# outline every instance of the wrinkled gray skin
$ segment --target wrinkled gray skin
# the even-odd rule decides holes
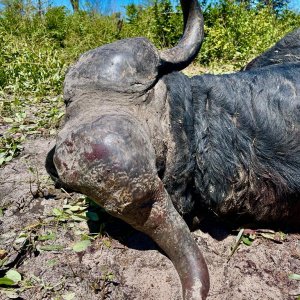
[[[182,69],[192,61],[199,51],[203,37],[203,19],[197,1],[181,1],[184,13],[185,31],[183,38],[176,47],[160,52],[145,38],[126,39],[87,52],[69,69],[65,80],[64,93],[66,112],[64,123],[58,135],[55,148],[51,150],[47,158],[46,168],[56,182],[72,190],[81,192],[94,200],[112,215],[122,219],[137,229],[147,234],[162,248],[172,261],[180,277],[184,299],[194,300],[206,298],[209,290],[209,278],[206,263],[187,226],[181,216],[191,211],[195,205],[193,196],[195,191],[195,170],[200,162],[195,160],[197,148],[195,144],[195,122],[192,81],[183,75],[172,71]]]

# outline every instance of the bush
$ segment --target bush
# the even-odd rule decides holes
[[[62,41],[66,38],[67,32],[67,18],[66,11],[65,7],[60,6],[58,7],[50,7],[45,14],[45,29],[47,33],[48,31],[49,36],[60,42],[64,42]]]
[[[127,6],[126,9],[127,22],[124,24],[121,37],[125,38],[128,37],[142,36],[146,37],[154,43],[159,48],[171,47],[175,45],[181,37],[183,24],[182,17],[182,13],[180,7],[173,8],[170,0],[163,0],[159,1],[155,0],[153,6],[146,7],[131,5]]]
[[[199,58],[199,62],[205,65],[233,64],[235,68],[239,68],[247,62],[267,49],[287,33],[295,28],[300,26],[300,16],[290,11],[284,11],[278,15],[269,7],[256,8],[254,7],[250,8],[245,4],[237,4],[228,0],[222,0],[218,4],[209,6],[204,13],[205,23],[205,40],[203,44]]]
[[[59,94],[61,90],[65,69],[83,52],[121,38],[144,36],[148,38],[159,48],[172,47],[177,43],[182,34],[182,13],[180,7],[172,7],[170,0],[155,0],[153,6],[146,7],[133,5],[127,6],[127,13],[124,23],[120,22],[120,16],[116,14],[109,16],[104,16],[97,13],[80,11],[71,15],[64,7],[49,7],[43,16],[33,7],[12,6],[0,12],[0,42],[2,46],[0,50],[0,90],[12,93],[20,93],[40,95]],[[300,15],[286,9],[280,13],[276,13],[267,7],[249,7],[244,4],[238,4],[231,0],[222,0],[215,4],[210,4],[204,9],[205,29],[205,39],[197,62],[205,66],[219,66],[225,64],[229,64],[237,69],[269,47],[289,31],[300,25]]]
[[[40,47],[25,40],[17,38],[4,41],[2,50],[0,54],[0,58],[2,66],[0,76],[0,89],[2,89],[8,93],[26,94],[31,93],[38,95],[55,94],[60,93],[62,82],[64,75],[64,61],[60,56],[58,51],[55,49],[50,41],[46,39],[42,41],[41,40],[42,46]]]

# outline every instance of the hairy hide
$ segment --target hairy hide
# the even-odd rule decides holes
[[[195,135],[197,167],[195,174],[195,181],[197,189],[201,195],[202,205],[213,208],[218,214],[235,215],[239,218],[249,217],[253,220],[264,222],[272,222],[276,220],[287,220],[293,222],[290,218],[298,219],[297,208],[299,213],[300,171],[300,84],[298,79],[300,68],[300,64],[287,64],[267,67],[252,71],[220,76],[207,75],[194,77],[192,83],[195,117]]]

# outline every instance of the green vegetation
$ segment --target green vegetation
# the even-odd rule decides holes
[[[201,51],[199,62],[205,65],[211,65],[216,66],[226,64],[231,64],[238,69],[244,65],[250,60],[264,51],[272,45],[288,32],[300,26],[300,16],[291,11],[285,10],[279,15],[269,7],[255,8],[248,9],[246,4],[237,5],[230,1],[221,1],[219,5],[209,7],[204,14],[206,22],[205,26],[206,38]]]
[[[159,48],[169,47],[176,44],[182,33],[182,15],[179,7],[173,8],[169,0],[154,1],[154,6],[145,7],[133,5],[127,7],[126,15],[122,21],[119,14],[108,16],[88,11],[79,11],[72,14],[63,7],[50,7],[43,13],[37,8],[30,6],[21,8],[17,5],[6,5],[0,14],[0,166],[19,154],[22,149],[22,142],[30,135],[40,135],[47,136],[55,134],[59,121],[63,114],[63,106],[61,94],[64,75],[67,68],[79,55],[89,49],[94,48],[121,38],[140,36],[146,36]],[[300,26],[300,15],[296,13],[283,8],[275,10],[270,6],[254,6],[245,1],[220,0],[217,4],[205,5],[204,13],[206,37],[202,47],[201,53],[196,60],[196,64],[225,71],[237,69],[269,47],[288,32],[295,28]]]

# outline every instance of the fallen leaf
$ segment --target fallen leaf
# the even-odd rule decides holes
[[[91,244],[91,241],[89,240],[84,240],[80,241],[73,245],[73,251],[77,252],[81,252],[86,250]]]
[[[6,257],[8,253],[6,250],[0,249],[0,259],[2,259]]]
[[[300,274],[291,274],[287,277],[289,277],[289,279],[296,280],[300,280]]]
[[[19,296],[16,292],[8,290],[1,290],[2,293],[5,294],[6,297],[10,299],[18,299],[19,297]]]
[[[13,269],[10,269],[10,270],[6,272],[6,276],[4,276],[10,279],[15,283],[17,283],[22,280],[21,274],[17,271]]]
[[[42,245],[44,246],[39,246],[39,250],[46,251],[59,251],[65,248],[63,247],[65,246],[59,245]]]

